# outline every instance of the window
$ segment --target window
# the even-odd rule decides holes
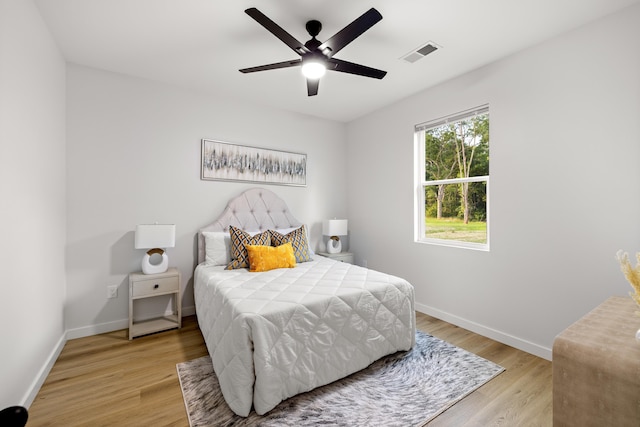
[[[416,241],[485,250],[489,250],[489,110],[488,105],[415,126],[416,187],[416,222],[415,227]]]

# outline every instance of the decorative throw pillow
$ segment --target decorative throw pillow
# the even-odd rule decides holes
[[[310,257],[314,257],[315,253],[312,248],[311,242],[309,236],[309,229],[307,225],[303,223],[302,227],[304,228],[305,235],[307,239],[307,241],[309,245],[308,249]],[[297,226],[295,227],[270,229],[283,235],[285,235],[299,228],[301,226]]]
[[[251,234],[234,226],[230,226],[231,256],[231,261],[226,268],[227,270],[249,267],[249,263],[248,254],[245,245],[259,245],[270,246],[271,240],[269,231],[262,232],[251,236]]]
[[[245,247],[248,253],[250,268],[250,272],[261,272],[279,268],[292,268],[296,266],[296,261],[291,243],[286,243],[277,247],[254,245],[246,245]]]
[[[279,246],[288,242],[291,243],[296,260],[299,263],[311,261],[311,255],[309,250],[309,246],[304,226],[302,226],[285,235],[273,230],[269,230],[271,237],[271,242],[272,246]]]

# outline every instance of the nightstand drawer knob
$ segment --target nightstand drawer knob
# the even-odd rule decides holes
[[[155,284],[154,287],[154,289],[158,289],[159,288],[159,284]]]

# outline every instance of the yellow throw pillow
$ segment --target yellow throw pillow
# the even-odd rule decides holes
[[[250,271],[253,272],[269,271],[273,269],[282,268],[292,268],[296,266],[296,260],[291,243],[285,243],[285,244],[275,247],[259,245],[244,245],[248,253]]]

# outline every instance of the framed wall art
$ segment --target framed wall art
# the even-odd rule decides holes
[[[295,153],[247,146],[206,139],[202,139],[201,156],[201,180],[243,181],[268,184],[306,186],[306,154]]]

